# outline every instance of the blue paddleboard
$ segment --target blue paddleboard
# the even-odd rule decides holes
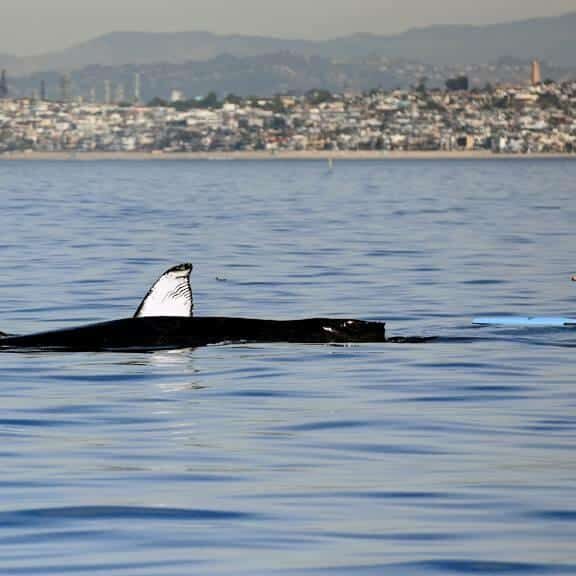
[[[525,326],[548,327],[576,327],[576,318],[558,317],[533,317],[511,316],[492,316],[488,317],[478,317],[473,319],[472,323],[476,325],[481,325],[488,326],[492,325],[497,326]]]

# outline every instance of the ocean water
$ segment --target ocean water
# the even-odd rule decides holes
[[[152,353],[0,353],[0,573],[4,575],[325,575],[576,574],[576,331],[568,329],[474,328],[471,317],[491,314],[576,315],[576,287],[569,278],[575,272],[576,162],[565,160],[335,162],[333,169],[316,161],[0,162],[0,331],[24,333],[130,316],[156,277],[172,264],[191,260],[196,314],[288,318],[328,315],[387,321],[388,335],[440,335],[430,344],[368,344],[345,346],[278,344],[229,345]]]

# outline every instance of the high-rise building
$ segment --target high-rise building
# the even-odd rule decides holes
[[[6,75],[6,71],[7,70],[3,69],[0,76],[0,99],[5,98],[7,98],[8,94],[8,88]]]
[[[111,84],[110,80],[105,80],[104,83],[104,103],[108,105],[112,103]]]
[[[115,101],[116,103],[120,103],[125,102],[126,98],[125,97],[125,88],[123,83],[118,83],[116,87]]]
[[[540,63],[537,59],[532,61],[531,70],[531,82],[534,87],[542,82],[541,73],[541,68]]]
[[[469,81],[468,76],[462,75],[457,77],[448,79],[445,84],[448,91],[465,91],[469,90]]]
[[[134,103],[139,103],[141,100],[141,78],[140,73],[136,72],[134,73],[133,82],[133,99]]]
[[[62,102],[67,102],[71,100],[71,78],[69,73],[66,73],[61,76],[60,81],[60,98]]]
[[[45,101],[46,99],[46,84],[44,79],[41,80],[40,89],[40,100]]]

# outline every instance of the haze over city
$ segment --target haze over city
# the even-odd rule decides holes
[[[294,0],[289,3],[273,3],[266,0],[247,0],[243,2],[193,3],[186,0],[166,0],[160,3],[144,4],[135,0],[102,0],[97,3],[80,3],[74,0],[53,0],[34,5],[34,18],[30,18],[30,5],[16,3],[10,7],[9,17],[0,19],[0,52],[24,56],[62,49],[105,33],[120,30],[136,30],[160,32],[188,30],[203,30],[225,34],[236,33],[297,38],[320,39],[363,32],[378,34],[395,34],[410,28],[441,24],[467,24],[476,25],[547,16],[555,16],[575,9],[574,0],[550,0],[545,3],[534,0],[485,0],[481,2],[464,2],[457,0],[436,0],[425,3],[414,0],[358,0],[352,3],[337,4],[329,0]]]

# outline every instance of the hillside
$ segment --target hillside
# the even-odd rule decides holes
[[[401,58],[439,65],[481,64],[508,57],[526,60],[538,58],[556,66],[572,66],[576,60],[576,11],[559,17],[542,18],[483,26],[437,26],[409,30],[402,34],[391,36],[360,34],[318,42],[304,40],[235,35],[220,35],[199,31],[170,33],[128,32],[113,32],[57,52],[23,58],[0,54],[0,66],[8,68],[12,76],[29,74],[40,71],[78,70],[91,65],[111,66],[159,63],[180,63],[190,61],[208,61],[226,53],[241,58],[273,53],[286,52],[302,55],[316,55],[331,59],[353,60],[375,55],[392,59]]]

